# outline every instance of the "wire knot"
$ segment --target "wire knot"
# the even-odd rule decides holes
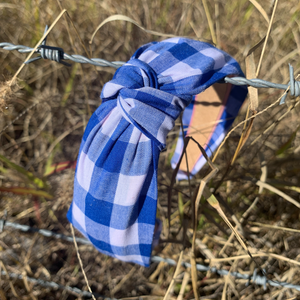
[[[60,63],[67,66],[71,66],[71,65],[63,61],[64,57],[64,52],[62,48],[49,46],[46,45],[46,37],[38,48],[36,52],[40,54],[40,56],[32,58],[25,62],[25,64],[28,64],[32,62],[41,59],[39,58],[47,59]],[[48,26],[46,26],[45,29],[44,34],[47,32],[48,28]]]
[[[43,45],[42,44],[39,48],[39,53],[40,53],[42,58],[47,59],[71,66],[68,64],[61,60],[64,59],[64,52],[62,48],[49,46]]]
[[[266,276],[259,276],[258,273],[258,269],[254,269],[253,274],[251,275],[249,275],[249,280],[246,284],[246,286],[249,286],[251,280],[252,280],[254,284],[255,283],[259,285],[262,285],[265,291],[267,288],[268,278],[267,280]],[[265,270],[262,271],[265,272]]]
[[[294,75],[294,70],[290,63],[289,66],[289,70],[290,80],[288,84],[289,90],[291,96],[296,97],[300,96],[300,82],[295,80]],[[287,97],[287,93],[285,94],[284,94],[280,102],[280,105],[285,103],[286,97]]]
[[[289,64],[290,81],[289,83],[290,87],[290,94],[295,97],[296,97],[300,96],[300,82],[295,80],[294,76],[294,72],[293,67]]]

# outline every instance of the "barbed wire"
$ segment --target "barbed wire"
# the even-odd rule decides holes
[[[30,63],[37,60],[41,58],[48,59],[60,63],[64,63],[64,60],[69,60],[77,63],[88,64],[101,67],[112,67],[116,69],[125,64],[125,62],[119,61],[115,61],[111,62],[104,59],[94,58],[90,59],[84,56],[80,55],[71,55],[64,53],[63,48],[54,47],[43,45],[37,48],[35,53],[40,54],[40,56],[33,58],[24,63]],[[11,51],[16,50],[21,53],[30,53],[34,48],[29,47],[21,45],[15,45],[11,43],[4,42],[0,43],[0,47],[6,50]]]
[[[88,64],[101,67],[112,67],[117,69],[126,63],[122,61],[115,61],[111,62],[104,59],[96,58],[91,58],[91,59],[81,55],[72,55],[66,54],[62,48],[54,47],[45,45],[47,39],[45,39],[35,52],[40,55],[29,60],[25,62],[27,64],[42,58],[47,59],[60,63],[71,66],[64,61],[69,60],[77,63]],[[289,90],[290,95],[294,97],[300,96],[300,82],[295,80],[293,67],[289,63],[289,72],[290,80],[288,84],[283,84],[273,83],[265,80],[254,78],[256,79],[248,79],[241,77],[225,77],[223,82],[228,83],[235,85],[246,85],[251,86],[255,88],[275,88],[283,90]],[[21,53],[30,53],[34,48],[29,47],[22,45],[15,45],[11,43],[4,42],[0,43],[0,47],[6,50],[11,51],[16,50]],[[284,94],[279,104],[285,103],[286,98],[288,94]],[[46,26],[45,33],[47,30]]]
[[[44,229],[34,228],[27,225],[22,225],[17,223],[13,223],[5,220],[4,219],[0,219],[0,232],[3,231],[4,227],[9,227],[25,232],[39,233],[40,234],[47,237],[52,237],[58,239],[65,240],[69,242],[73,242],[73,237],[64,235],[65,234],[58,234],[52,231],[46,230]],[[85,244],[91,244],[88,239],[77,237],[76,240],[78,243]]]
[[[283,287],[287,289],[294,289],[300,292],[300,285],[293,284],[282,281],[283,282],[278,281],[270,280],[265,276],[258,275],[258,271],[259,270],[255,269],[252,275],[242,274],[238,272],[232,272],[223,269],[219,269],[205,265],[200,264],[196,264],[197,270],[201,272],[207,272],[209,271],[217,274],[221,276],[225,276],[230,274],[238,279],[242,279],[247,280],[246,286],[250,284],[250,282],[257,285],[263,286],[266,291],[267,284],[274,287]],[[27,225],[23,225],[16,223],[10,222],[0,218],[0,228],[10,227],[14,229],[20,230],[24,232],[29,232],[38,233],[44,236],[48,237],[52,237],[58,239],[62,239],[73,243],[73,237],[55,233],[55,232],[49,230],[43,229],[34,228]],[[152,262],[164,262],[168,264],[174,266],[178,264],[175,260],[168,258],[164,258],[157,256],[153,256],[151,259]],[[88,244],[92,245],[89,240],[85,238],[75,237],[77,242],[83,244]],[[191,264],[186,262],[182,262],[182,266],[186,268],[191,268]],[[53,285],[51,282],[51,287],[59,288],[63,288],[63,286],[57,284]],[[37,279],[33,279],[35,283],[40,284],[39,282],[44,282]],[[82,292],[87,295],[89,294],[91,298],[91,293],[87,292]],[[68,289],[71,287],[65,287]],[[96,296],[96,294],[93,295]]]
[[[41,279],[37,279],[32,277],[24,276],[20,274],[17,274],[13,272],[7,273],[5,271],[1,271],[1,273],[0,274],[4,276],[8,276],[12,279],[17,279],[22,280],[26,279],[28,281],[41,286],[54,289],[60,289],[67,290],[67,291],[75,293],[83,297],[89,298],[93,297],[91,293],[87,291],[82,291],[81,289],[74,287],[66,286],[56,283],[52,281],[46,281]],[[93,293],[94,296],[103,298],[106,300],[118,300],[114,298],[112,299],[111,299],[99,294],[95,293]]]

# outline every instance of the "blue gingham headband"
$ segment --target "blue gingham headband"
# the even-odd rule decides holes
[[[80,148],[75,175],[73,201],[67,215],[70,222],[101,252],[127,262],[134,262],[144,266],[149,266],[156,218],[157,194],[157,168],[160,151],[166,147],[166,136],[173,127],[176,119],[180,114],[192,101],[195,96],[228,75],[244,76],[238,64],[231,56],[209,44],[184,38],[172,38],[161,42],[155,42],[147,44],[138,49],[128,62],[117,70],[112,80],[104,85],[101,96],[102,103],[92,116],[86,128]],[[236,96],[239,100],[238,107],[245,100],[246,92]]]

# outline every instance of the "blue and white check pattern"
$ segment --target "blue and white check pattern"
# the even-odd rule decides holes
[[[206,43],[183,38],[173,38],[157,43],[150,43],[139,48],[127,63],[117,70],[112,80],[104,85],[101,96],[103,102],[92,116],[85,131],[79,153],[74,182],[74,197],[67,216],[71,223],[101,252],[127,262],[133,262],[149,267],[156,216],[157,196],[157,168],[160,151],[166,147],[166,137],[180,113],[190,104],[194,96],[228,75],[243,75],[238,63],[227,54]]]

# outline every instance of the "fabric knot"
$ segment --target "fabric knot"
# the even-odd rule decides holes
[[[112,80],[104,85],[101,95],[103,103],[112,100],[117,100],[117,106],[125,119],[137,128],[150,139],[154,141],[159,150],[163,150],[166,145],[166,137],[168,133],[174,126],[174,122],[178,115],[172,116],[167,113],[162,106],[162,100],[166,99],[167,103],[178,98],[165,92],[159,90],[159,85],[156,72],[146,63],[138,59],[132,59],[117,70]],[[183,106],[180,111],[184,108]]]
[[[146,63],[141,60],[137,59],[130,59],[127,63],[120,67],[114,74],[113,79],[105,84],[102,90],[101,97],[104,102],[116,98],[120,90],[124,89],[128,89],[133,90],[145,87],[152,87],[158,89],[157,75],[153,69]]]

